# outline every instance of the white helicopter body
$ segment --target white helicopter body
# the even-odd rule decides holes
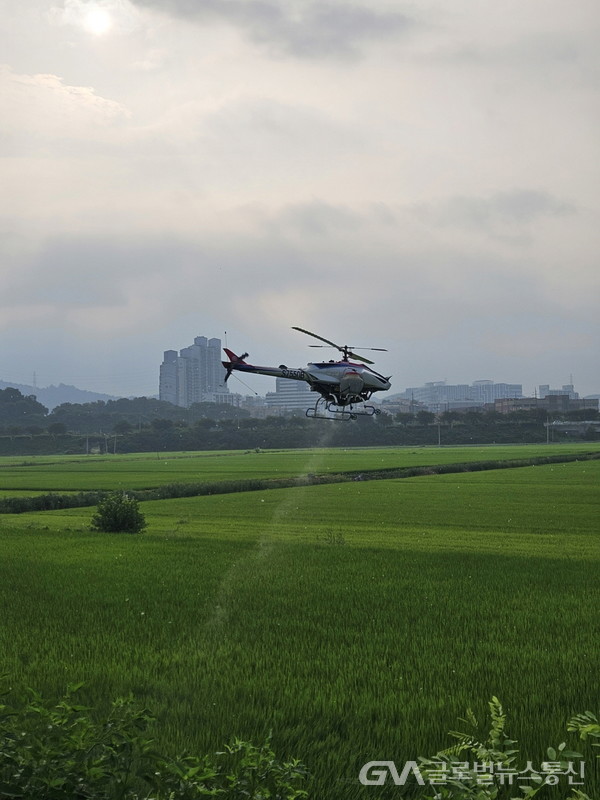
[[[333,418],[346,419],[353,419],[360,415],[372,416],[380,411],[373,406],[365,406],[364,403],[369,400],[374,392],[388,390],[391,386],[389,377],[385,377],[366,365],[374,363],[355,353],[347,346],[342,347],[301,328],[293,328],[323,341],[339,350],[343,353],[343,360],[309,363],[305,368],[290,368],[283,364],[277,367],[257,366],[246,362],[247,353],[238,356],[228,348],[224,348],[229,360],[222,362],[227,372],[226,381],[233,370],[237,371],[308,382],[310,389],[320,394],[314,408],[307,409],[306,416],[329,419]],[[364,363],[356,363],[349,360],[349,356],[358,359]],[[328,416],[323,415],[323,411],[329,412]],[[383,348],[368,348],[381,350]]]

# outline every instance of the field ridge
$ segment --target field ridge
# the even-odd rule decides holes
[[[388,467],[373,469],[342,471],[326,474],[309,473],[293,477],[222,480],[217,482],[189,483],[173,483],[149,489],[123,490],[129,496],[141,501],[162,500],[257,491],[333,484],[357,481],[389,480],[443,474],[463,473],[505,469],[517,469],[526,467],[594,460],[600,459],[600,451],[571,454],[563,454],[514,459],[480,461],[406,467]],[[0,498],[0,514],[15,514],[31,512],[96,506],[100,500],[108,495],[109,491],[88,491],[76,493],[62,494],[53,492],[29,497],[12,497]]]

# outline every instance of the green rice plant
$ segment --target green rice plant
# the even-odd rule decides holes
[[[347,542],[342,532],[338,531],[330,530],[324,534],[317,537],[317,541],[321,542],[328,545],[339,546],[343,546],[347,544]]]
[[[33,457],[26,462],[12,458],[0,458],[1,489],[53,492],[131,490],[156,488],[166,484],[183,484],[214,483],[226,480],[253,480],[275,478],[296,478],[310,474],[325,475],[331,472],[359,472],[367,470],[404,468],[492,460],[497,461],[555,455],[599,453],[599,444],[582,444],[455,447],[323,448],[311,450],[286,450],[243,453],[239,451],[194,453],[175,453],[93,456]]]
[[[532,798],[540,793],[548,795],[548,787],[557,786],[561,777],[575,775],[574,763],[584,758],[582,753],[567,749],[566,742],[561,742],[556,748],[548,747],[546,753],[547,760],[540,763],[540,770],[520,770],[518,742],[509,737],[506,730],[507,716],[498,698],[493,697],[488,704],[490,720],[488,732],[484,732],[470,708],[465,719],[461,720],[468,727],[468,731],[451,731],[450,735],[456,740],[456,744],[439,752],[432,758],[419,758],[419,780],[430,784],[425,796],[441,800],[510,800],[515,791],[514,780],[519,781],[519,797]],[[592,800],[584,792],[573,788],[570,780],[567,800]],[[531,781],[530,785],[521,786],[521,781]]]
[[[3,669],[53,695],[69,680],[85,679],[83,701],[103,709],[108,697],[132,693],[155,710],[157,746],[168,752],[212,752],[233,737],[260,742],[273,730],[273,749],[287,759],[296,756],[311,767],[310,796],[330,800],[374,800],[374,790],[357,781],[361,765],[375,758],[406,760],[439,750],[457,712],[474,698],[510,697],[509,712],[524,757],[537,760],[577,708],[591,708],[598,698],[595,672],[600,544],[598,537],[600,462],[582,462],[483,472],[437,475],[142,502],[148,528],[143,537],[111,537],[88,531],[92,509],[66,509],[0,517],[0,659]],[[329,531],[342,534],[346,547],[323,546]],[[598,797],[600,782],[592,773],[584,790]],[[398,797],[397,787],[382,787],[375,800]]]
[[[389,467],[363,470],[357,473],[353,471],[302,474],[296,477],[258,478],[231,480],[221,480],[217,482],[164,484],[156,487],[138,490],[127,489],[129,497],[141,501],[160,499],[169,499],[241,492],[259,491],[272,488],[282,488],[372,480],[386,480],[431,475],[519,468],[544,465],[596,460],[600,458],[600,452],[578,454],[566,453],[533,457],[525,459],[474,461],[450,464],[433,464],[427,467]],[[71,492],[64,494],[37,494],[33,496],[19,496],[0,498],[0,513],[21,513],[29,511],[41,511],[65,508],[75,508],[95,504],[106,496],[104,492]]]
[[[249,800],[298,800],[308,795],[302,787],[307,771],[298,760],[283,762],[276,757],[268,739],[259,747],[237,739],[213,756],[167,756],[157,751],[151,729],[155,719],[149,711],[129,698],[114,700],[106,716],[94,715],[94,709],[78,703],[74,696],[80,685],[69,687],[66,696],[56,703],[49,702],[32,690],[12,704],[0,704],[0,796],[17,800],[87,800],[196,800],[209,797],[236,798],[243,797]]]

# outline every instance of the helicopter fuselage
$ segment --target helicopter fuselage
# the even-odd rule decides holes
[[[311,389],[321,394],[323,398],[340,406],[363,402],[369,399],[374,392],[388,390],[391,385],[389,379],[362,364],[358,364],[347,360],[309,363],[305,368],[290,368],[285,365],[277,367],[258,366],[249,364],[229,350],[224,348],[230,360],[222,362],[228,373],[233,370],[248,373],[266,375],[271,377],[305,381],[310,385]]]

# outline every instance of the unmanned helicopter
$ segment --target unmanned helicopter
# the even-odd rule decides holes
[[[356,348],[345,345],[341,346],[321,336],[293,325],[294,329],[321,341],[325,345],[309,345],[313,347],[333,347],[342,353],[342,359],[337,361],[309,363],[306,368],[289,368],[283,364],[278,367],[255,366],[246,362],[248,352],[238,356],[228,348],[223,348],[230,361],[221,362],[226,370],[225,382],[236,371],[304,381],[308,383],[311,390],[320,394],[314,406],[306,410],[306,416],[312,418],[352,420],[360,416],[372,416],[381,412],[374,405],[364,405],[376,391],[387,391],[391,387],[390,377],[385,377],[369,367],[374,362],[354,352],[356,350],[374,350],[386,352],[385,348]],[[349,358],[355,359],[363,363],[353,363]]]

